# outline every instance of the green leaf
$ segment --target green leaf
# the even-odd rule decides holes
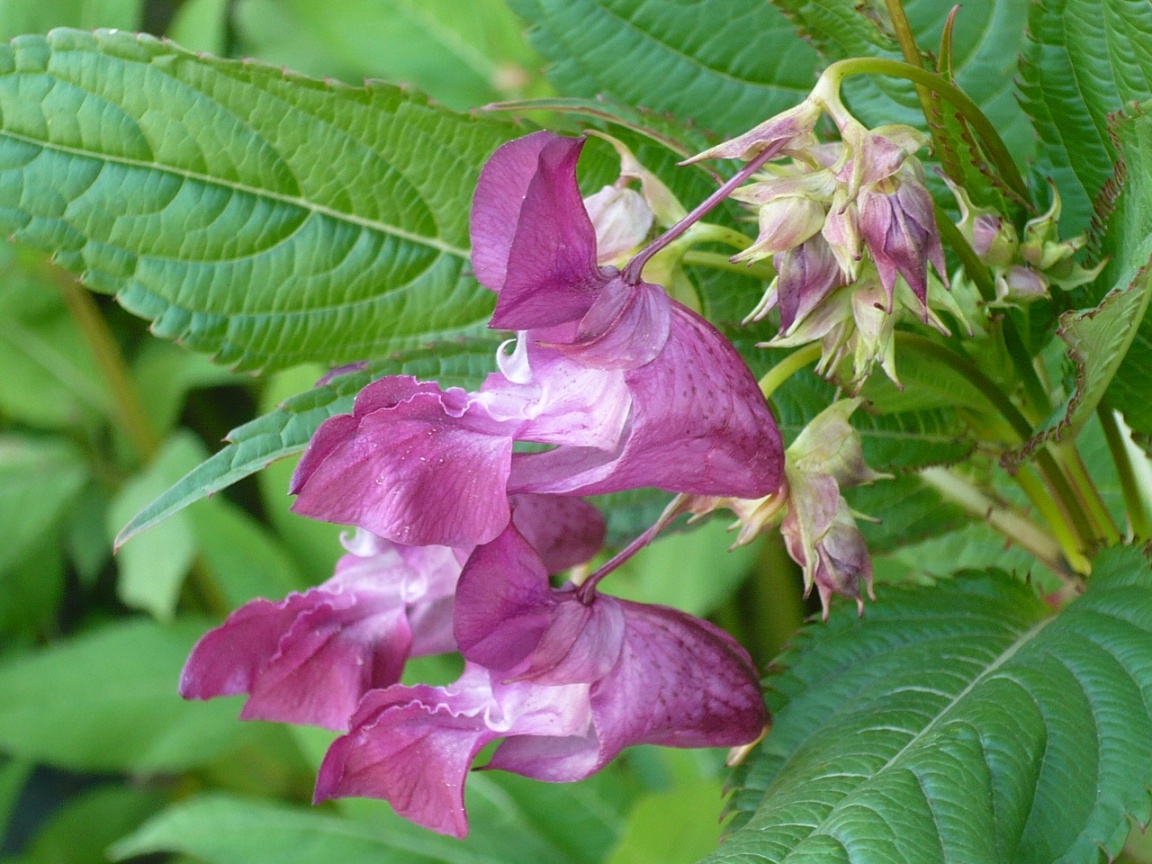
[[[168,37],[188,49],[220,55],[225,53],[227,38],[227,23],[229,12],[229,0],[185,0],[179,6],[168,30]]]
[[[247,50],[271,62],[282,63],[316,76],[336,76],[354,83],[369,77],[414,85],[455,110],[463,110],[501,98],[515,98],[540,89],[539,59],[523,42],[520,23],[501,0],[474,0],[464,5],[455,0],[345,0],[338,4],[322,4],[307,0],[250,0],[238,7],[237,21]]]
[[[112,399],[91,350],[65,306],[59,286],[53,283],[52,273],[40,253],[6,243],[0,250],[0,366],[5,372],[0,378],[0,412],[11,418],[40,427],[61,428],[80,425],[94,415],[110,416],[114,411]]]
[[[631,810],[621,841],[606,860],[606,864],[689,864],[714,849],[721,835],[721,826],[718,817],[724,787],[718,782],[700,782],[681,786],[670,792],[652,794],[642,797]]]
[[[776,718],[773,730],[746,768],[736,806],[744,823],[707,862],[836,861],[890,861],[1042,864],[1097,860],[1101,850],[1115,855],[1128,833],[1127,815],[1141,822],[1149,818],[1148,784],[1152,779],[1152,718],[1152,572],[1137,549],[1114,549],[1099,555],[1087,593],[1055,617],[1022,583],[998,571],[966,572],[930,588],[888,589],[861,621],[849,610],[839,610],[827,625],[811,625],[780,665],[785,671],[771,680]]]
[[[0,755],[0,835],[7,836],[10,821],[18,801],[24,788],[34,769],[34,765],[26,760],[11,759]]]
[[[1093,309],[1061,314],[1057,335],[1066,344],[1068,356],[1075,369],[1075,377],[1069,395],[1044,424],[1016,451],[1006,455],[1013,463],[1025,459],[1046,443],[1074,438],[1093,415],[1125,359],[1147,310],[1152,288],[1152,255],[1152,238],[1142,246],[1147,254],[1136,272],[1129,272],[1120,278],[1126,279]]]
[[[957,530],[969,522],[971,517],[957,506],[944,500],[938,492],[927,485],[916,474],[900,475],[891,480],[880,480],[871,485],[843,490],[844,497],[852,509],[868,518],[857,522],[871,552],[881,554]]]
[[[303,452],[316,429],[326,418],[351,411],[355,395],[368,383],[386,375],[409,374],[425,380],[438,380],[444,387],[476,385],[492,369],[496,342],[480,339],[470,339],[430,346],[357,368],[285,401],[279,409],[247,423],[229,433],[227,446],[184,476],[126,524],[117,539],[118,545],[175,514],[192,503],[259,471],[271,462]]]
[[[1061,193],[1064,207],[1061,222],[1065,235],[1077,234],[1088,227],[1094,200],[1112,174],[1116,153],[1109,136],[1109,115],[1134,102],[1152,97],[1152,9],[1147,4],[1114,0],[1038,0],[1028,6],[1028,37],[1020,65],[1022,105],[1031,118],[1040,140],[1040,171],[1054,180]]]
[[[875,413],[874,406],[865,403],[849,419],[860,435],[866,463],[875,470],[885,472],[901,472],[933,465],[951,464],[962,460],[972,452],[976,442],[967,433],[967,427],[953,406],[926,407],[919,410],[899,410],[889,413]],[[789,443],[821,411],[836,399],[836,388],[808,370],[795,375],[774,393],[771,400],[784,438]],[[889,407],[901,408],[899,400],[891,400]]]
[[[260,732],[259,728],[236,723],[236,700],[218,700],[207,703],[185,703],[176,693],[179,675],[189,651],[208,625],[202,620],[179,621],[169,626],[133,619],[58,642],[43,650],[10,657],[0,664],[0,748],[10,754],[74,770],[116,770],[148,773],[185,770],[205,763]]]
[[[493,299],[468,276],[468,208],[481,164],[514,131],[512,127],[456,115],[413,93],[375,82],[354,88],[307,79],[269,66],[205,58],[147,36],[57,30],[45,38],[27,36],[0,49],[0,228],[49,252],[96,290],[115,294],[124,307],[153,321],[152,331],[241,369],[280,368],[307,361],[337,364],[373,357],[480,326],[489,315]]]
[[[450,864],[505,864],[507,850],[515,847],[516,835],[504,836],[504,855],[497,849],[478,849],[473,837],[466,844],[434,833],[379,810],[380,818],[368,821],[339,818],[324,812],[263,801],[210,794],[170,808],[112,848],[112,857],[119,859],[156,852],[183,852],[211,864],[313,864],[317,862],[340,862],[344,864],[428,864],[435,861]]]
[[[809,45],[796,38],[790,23],[777,9],[759,0],[728,0],[722,10],[706,0],[681,0],[673,6],[630,0],[511,0],[511,8],[531,23],[529,42],[552,63],[549,77],[563,95],[590,98],[602,93],[614,100],[686,117],[725,136],[738,133],[800,101],[813,84],[816,55]]]
[[[64,515],[88,477],[87,467],[79,451],[65,439],[39,438],[9,434],[0,436],[0,525],[4,525],[4,541],[0,546],[0,574],[27,556],[30,549],[49,537],[57,530]]]
[[[1122,150],[1125,180],[1108,228],[1105,247],[1113,254],[1113,262],[1104,276],[1114,275],[1116,285],[1140,283],[1148,292],[1149,268],[1152,264],[1152,185],[1152,118],[1146,104],[1117,123],[1115,129]],[[1152,316],[1147,315],[1146,306],[1134,334],[1128,334],[1131,344],[1107,391],[1109,404],[1122,412],[1128,425],[1141,437],[1152,435],[1152,406],[1147,398],[1148,381],[1152,375]]]
[[[197,543],[191,521],[185,513],[170,522],[124,546],[117,560],[118,568],[117,595],[127,606],[146,611],[159,620],[170,620],[174,614],[182,584],[197,554]],[[124,521],[203,460],[204,448],[197,438],[185,430],[172,436],[145,469],[122,486],[107,512],[107,529],[112,538]]]
[[[589,120],[600,124],[629,130],[662,145],[683,159],[709,148],[719,142],[715,136],[691,122],[680,119],[668,113],[660,113],[607,98],[601,94],[595,98],[549,97],[530,100],[510,101],[487,107],[486,110],[522,114],[532,111],[551,111],[565,116]],[[693,162],[694,167],[710,172],[714,172],[714,165]]]

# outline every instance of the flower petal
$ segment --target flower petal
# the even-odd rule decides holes
[[[604,279],[597,266],[595,232],[584,206],[574,172],[584,141],[541,131],[505,144],[494,153],[480,174],[471,214],[472,263],[478,280],[499,295],[490,327],[518,330],[555,325],[581,317],[588,309]]]
[[[516,422],[495,420],[478,401],[456,388],[442,392],[435,384],[418,382],[409,376],[396,376],[371,383],[357,397],[353,414],[333,417],[319,427],[293,478],[291,491],[298,496],[291,510],[313,518],[362,527],[398,543],[417,546],[432,545],[462,547],[488,541],[500,533],[510,518],[505,488]]]
[[[564,496],[518,495],[512,497],[513,524],[540,556],[548,573],[558,573],[588,561],[600,551],[606,534],[606,520],[595,506],[578,498]]]
[[[401,816],[441,833],[464,837],[468,829],[464,803],[464,785],[470,764],[485,744],[499,737],[521,735],[566,737],[585,734],[590,721],[587,686],[545,687],[529,684],[495,685],[486,669],[469,664],[458,681],[447,688],[397,686],[367,694],[353,720],[351,732],[333,743],[321,767],[313,800],[347,796],[365,796],[387,799]]]
[[[671,301],[663,289],[645,282],[630,286],[618,275],[608,281],[587,314],[581,319],[575,340],[568,344],[556,344],[556,349],[586,365],[598,369],[631,370],[651,362],[663,349],[668,339],[671,323]]]
[[[632,425],[616,453],[565,447],[542,453],[515,454],[509,484],[510,491],[591,495],[647,486],[694,494],[758,499],[777,490],[782,478],[783,454],[779,431],[753,376],[731,344],[701,317],[672,301],[670,334],[664,350],[650,363],[625,374],[633,399]]]
[[[455,637],[466,660],[487,666],[506,680],[530,680],[539,684],[593,683],[607,674],[618,660],[623,638],[623,619],[614,598],[597,598],[595,603],[583,604],[572,590],[551,590],[543,560],[513,526],[493,542],[477,548],[464,568],[457,591]]]
[[[235,611],[222,626],[208,632],[195,646],[181,675],[180,692],[184,698],[201,699],[244,693],[250,694],[241,715],[245,719],[260,719],[344,729],[362,695],[371,688],[397,683],[410,650],[411,636],[403,605],[396,597],[393,606],[376,598],[315,588],[303,594],[293,594],[278,603],[258,598]]]

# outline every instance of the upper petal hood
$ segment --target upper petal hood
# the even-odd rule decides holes
[[[509,142],[498,149],[482,169],[473,201],[471,216],[472,265],[480,283],[500,294],[490,327],[519,330],[550,326],[579,318],[589,309],[604,278],[597,267],[595,231],[585,209],[574,170],[585,140],[558,136],[544,130]]]

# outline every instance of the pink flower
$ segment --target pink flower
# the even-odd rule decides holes
[[[277,602],[257,598],[232,614],[224,624],[205,635],[194,648],[182,675],[180,691],[185,698],[201,699],[245,693],[249,696],[240,717],[314,725],[343,730],[365,692],[397,683],[407,658],[455,651],[453,608],[458,576],[472,548],[456,549],[443,546],[405,547],[361,530],[344,543],[349,552],[338,561],[334,576],[321,585]],[[605,523],[596,508],[581,499],[522,495],[513,496],[514,522],[539,552],[548,572],[559,572],[591,559],[604,543]]]
[[[480,282],[499,294],[491,326],[521,331],[513,355],[500,354],[501,371],[490,376],[479,391],[446,390],[402,376],[374,382],[359,395],[353,414],[332,418],[319,428],[293,480],[296,513],[361,526],[399,543],[462,546],[491,541],[510,519],[506,494],[523,492],[588,496],[650,485],[677,492],[755,497],[777,489],[782,477],[782,449],[778,429],[753,377],[732,345],[707,322],[647,282],[628,283],[614,267],[598,267],[595,233],[576,184],[575,166],[584,141],[539,132],[503,145],[489,160],[479,179],[472,214],[473,266]],[[513,443],[522,441],[554,445],[545,452],[513,454]]]
[[[744,745],[761,734],[766,715],[756,672],[745,651],[725,633],[705,622],[666,607],[646,606],[595,594],[583,598],[576,588],[550,589],[544,562],[514,526],[493,542],[474,551],[458,588],[456,635],[468,663],[460,680],[446,688],[396,686],[368,693],[353,718],[349,734],[334,743],[320,770],[315,799],[352,795],[385,798],[404,817],[443,833],[463,836],[468,828],[462,795],[468,770],[481,748],[503,738],[488,766],[548,781],[574,781],[598,771],[625,746],[645,743],[687,747]]]

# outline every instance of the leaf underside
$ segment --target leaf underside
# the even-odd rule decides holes
[[[769,683],[776,720],[773,731],[744,768],[733,804],[738,828],[707,862],[713,864],[764,862],[945,862],[1096,862],[1101,849],[1115,855],[1128,832],[1127,815],[1147,822],[1152,760],[1152,573],[1140,551],[1122,547],[1099,555],[1087,593],[1055,617],[1026,585],[999,571],[967,571],[929,588],[887,588],[861,621],[849,610],[839,610],[828,624],[809,627]]]

